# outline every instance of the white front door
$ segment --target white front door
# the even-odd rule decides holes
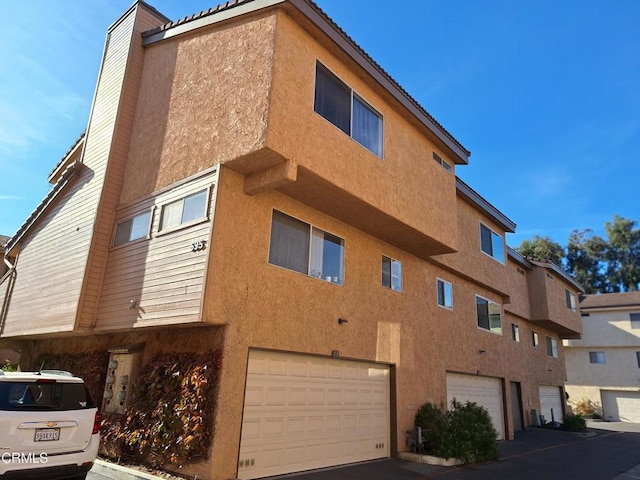
[[[238,473],[239,479],[250,479],[387,457],[390,455],[390,391],[389,366],[377,364],[289,353],[261,351],[250,351],[246,385]]]

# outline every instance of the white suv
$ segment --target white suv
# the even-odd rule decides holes
[[[96,459],[100,439],[99,432],[101,417],[82,380],[68,372],[47,370],[39,372],[0,372],[0,480],[17,479],[84,479]]]

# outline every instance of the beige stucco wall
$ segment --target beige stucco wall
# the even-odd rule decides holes
[[[530,328],[523,319],[515,319],[521,325],[521,342],[511,340],[510,316],[503,316],[503,334],[499,336],[476,327],[475,293],[501,303],[501,298],[490,291],[376,239],[281,194],[273,192],[250,196],[243,194],[243,177],[223,166],[220,176],[207,290],[212,293],[206,300],[204,318],[211,323],[227,325],[224,348],[225,369],[221,377],[219,404],[227,407],[217,415],[215,441],[212,459],[217,478],[227,478],[235,475],[235,465],[228,465],[228,459],[237,457],[242,417],[242,403],[248,352],[251,347],[327,355],[337,349],[343,357],[388,363],[396,366],[396,416],[393,427],[400,450],[404,449],[404,431],[412,426],[416,408],[426,401],[446,403],[445,378],[446,370],[502,378],[508,390],[509,381],[521,381],[526,422],[528,408],[539,408],[538,385],[562,385],[564,377],[563,357],[554,359],[547,356],[544,337],[553,333],[538,328],[541,344],[534,348],[530,341]],[[343,287],[268,264],[272,212],[274,208],[343,238],[345,242],[345,279]],[[390,291],[379,284],[382,254],[401,260],[403,267],[403,292]],[[454,305],[452,312],[436,305],[436,276],[452,282]],[[338,317],[347,318],[348,324],[338,325]],[[506,405],[510,405],[508,392]]]
[[[125,205],[144,195],[149,194],[210,167],[254,152],[263,148],[266,141],[267,109],[272,67],[275,18],[272,14],[204,28],[188,35],[150,45],[146,50],[145,60],[121,199],[120,203]]]

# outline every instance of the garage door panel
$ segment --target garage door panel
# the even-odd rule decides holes
[[[501,383],[499,379],[469,375],[448,373],[446,377],[447,389],[447,402],[449,406],[454,398],[460,403],[464,403],[468,401],[476,403],[486,408],[500,439],[504,439],[504,427],[503,396]]]
[[[605,418],[608,421],[636,422],[640,422],[640,393],[627,391],[602,391],[602,402]]]
[[[563,414],[561,390],[558,386],[539,386],[540,402],[540,414],[543,415],[547,422],[555,421],[561,423],[563,422]],[[551,413],[553,408],[553,414]]]
[[[390,429],[389,410],[389,370],[387,366],[272,352],[250,352],[243,421],[239,467],[239,478],[249,479],[366,460],[388,457]]]

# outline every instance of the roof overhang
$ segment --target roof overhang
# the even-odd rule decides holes
[[[456,185],[458,194],[460,195],[477,208],[478,208],[507,232],[511,233],[515,233],[516,224],[469,186],[458,177],[456,177]]]

